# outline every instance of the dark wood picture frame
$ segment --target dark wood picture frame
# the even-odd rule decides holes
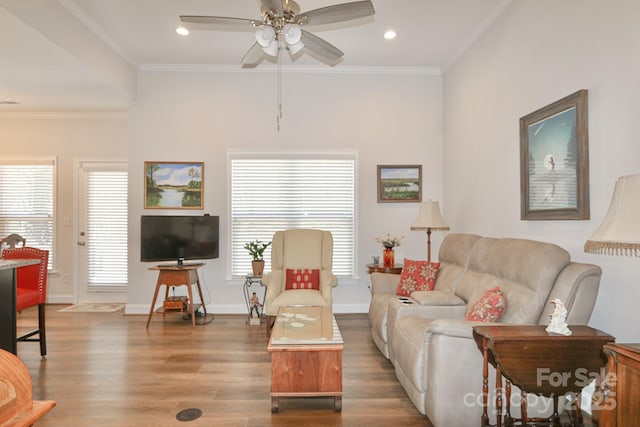
[[[144,161],[145,174],[144,191],[144,209],[191,209],[196,210],[204,208],[204,162]]]
[[[521,220],[586,220],[590,218],[589,201],[588,125],[588,90],[580,90],[572,94],[527,115],[520,119],[520,164],[521,186]]]
[[[378,203],[395,203],[418,202],[422,201],[422,165],[377,165],[377,199]]]

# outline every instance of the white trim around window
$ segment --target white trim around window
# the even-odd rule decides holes
[[[237,278],[249,273],[251,268],[250,257],[243,247],[246,242],[254,240],[270,241],[275,231],[291,228],[316,228],[332,231],[334,242],[333,272],[340,277],[352,278],[357,275],[356,261],[357,257],[357,153],[353,151],[328,152],[266,151],[230,151],[228,155],[229,187],[228,276]],[[270,249],[264,253],[268,271],[270,261]]]

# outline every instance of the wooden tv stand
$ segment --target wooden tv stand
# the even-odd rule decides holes
[[[168,313],[162,308],[155,310],[155,307],[160,287],[165,285],[165,300],[168,296],[170,286],[187,286],[189,305],[187,312],[190,313],[193,327],[196,323],[195,318],[196,305],[193,301],[192,289],[192,285],[196,284],[202,307],[206,317],[206,309],[197,270],[205,264],[203,263],[190,263],[188,264],[162,264],[149,268],[149,270],[158,270],[158,277],[146,325],[148,329],[153,313],[155,312],[164,315]],[[170,311],[173,313],[183,313],[183,311]]]

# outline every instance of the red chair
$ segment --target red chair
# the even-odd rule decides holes
[[[38,329],[32,331],[17,338],[18,341],[40,342],[41,357],[46,357],[45,309],[48,259],[49,251],[30,247],[3,249],[1,256],[4,259],[39,259],[41,263],[22,267],[16,269],[16,284],[17,289],[16,302],[16,308],[18,312],[30,307],[38,306]],[[31,338],[37,334],[38,338]]]

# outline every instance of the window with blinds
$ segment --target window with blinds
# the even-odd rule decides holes
[[[55,159],[48,160],[0,161],[0,238],[15,233],[25,238],[28,246],[49,250],[49,263],[48,267],[51,271],[55,258],[53,239],[54,241]]]
[[[251,258],[244,248],[245,243],[255,240],[270,241],[276,231],[292,228],[313,228],[331,231],[334,239],[333,258],[333,271],[336,275],[351,276],[354,272],[355,212],[355,156],[337,158],[329,156],[325,158],[316,156],[308,158],[284,156],[280,158],[244,156],[240,158],[231,157],[231,276],[243,276],[251,271]],[[264,252],[267,269],[270,264],[270,249]]]
[[[128,216],[127,212],[128,176],[126,171],[111,171],[87,170],[87,194],[86,215],[87,221],[86,240],[88,287],[124,286],[128,285]]]

